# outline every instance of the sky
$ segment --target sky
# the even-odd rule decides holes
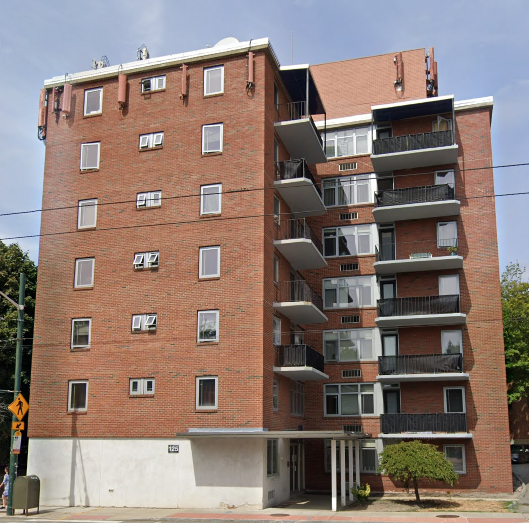
[[[111,65],[135,61],[137,48],[146,44],[152,57],[202,49],[232,35],[242,42],[268,36],[282,66],[292,62],[314,64],[433,46],[438,67],[440,95],[455,95],[456,100],[494,96],[492,125],[493,161],[495,166],[529,163],[529,32],[527,28],[529,0],[445,0],[434,2],[411,0],[368,0],[270,0],[255,2],[232,0],[92,0],[85,2],[70,0],[18,0],[3,3],[0,21],[0,69],[4,84],[4,94],[0,108],[0,214],[33,210],[41,208],[45,145],[36,138],[39,91],[46,78],[91,69],[92,60],[107,56]],[[526,227],[529,216],[529,194],[496,197],[500,267],[502,271],[508,263],[518,261],[529,268],[529,240]],[[495,168],[495,194],[529,192],[529,166]],[[38,234],[41,226],[39,212],[0,217],[0,239]],[[38,238],[3,240],[7,243],[18,242],[34,261],[38,261]]]

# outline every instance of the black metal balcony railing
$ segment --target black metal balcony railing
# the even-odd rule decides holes
[[[462,354],[437,354],[415,355],[380,356],[378,362],[379,375],[394,375],[427,374],[458,373],[463,372],[463,359]]]
[[[456,256],[458,253],[458,245],[457,238],[430,240],[408,242],[386,243],[375,247],[376,261],[386,261],[410,259],[416,259],[431,258],[447,256]]]
[[[443,295],[441,296],[415,297],[393,298],[378,300],[377,307],[378,317],[405,316],[443,314],[452,314],[460,312],[460,299],[459,295]]]
[[[280,162],[277,164],[276,175],[276,180],[288,180],[300,178],[305,178],[311,181],[316,189],[321,199],[321,191],[319,188],[313,175],[304,159],[298,159],[294,160],[289,160]]]
[[[323,372],[324,368],[324,356],[305,344],[293,344],[289,345],[285,345],[277,346],[277,356],[276,361],[278,367],[298,367],[302,366],[311,367],[319,371]]]
[[[451,130],[446,130],[427,133],[414,134],[373,140],[373,155],[379,155],[403,152],[434,148],[445,147],[453,145],[453,136]]]
[[[295,219],[285,220],[281,222],[278,233],[281,240],[286,239],[310,239],[323,256],[323,248],[322,243],[308,224],[305,218],[300,219]]]
[[[380,416],[381,420],[381,432],[388,434],[396,434],[410,432],[444,432],[448,433],[467,432],[466,413],[439,413],[437,414],[383,414]]]
[[[451,200],[455,199],[455,189],[446,183],[441,185],[437,185],[413,187],[389,190],[379,191],[375,192],[376,206],[387,206],[404,205],[442,201]]]
[[[284,281],[279,283],[276,292],[276,302],[310,302],[320,310],[323,310],[323,301],[320,295],[311,288],[305,280],[295,280],[291,281]]]

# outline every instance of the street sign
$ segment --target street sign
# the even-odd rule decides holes
[[[24,417],[29,409],[29,405],[20,392],[16,399],[8,406],[9,410],[13,413],[20,422]]]
[[[12,453],[15,454],[20,454],[21,447],[22,441],[22,433],[20,432],[16,432],[13,439],[13,444]]]
[[[20,431],[25,429],[25,422],[17,421],[19,422],[12,422],[12,430],[15,431]]]

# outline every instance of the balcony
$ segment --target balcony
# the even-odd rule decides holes
[[[280,239],[274,240],[274,245],[290,263],[294,269],[299,270],[313,269],[326,267],[327,263],[323,256],[323,248],[321,243],[304,218],[282,221],[278,230]]]
[[[440,296],[416,297],[394,298],[378,300],[377,307],[377,317],[375,320],[377,326],[382,328],[389,327],[424,326],[429,325],[460,325],[466,323],[466,314],[460,313],[460,295],[442,295]]]
[[[376,378],[381,382],[388,382],[392,383],[401,382],[430,381],[460,381],[469,379],[468,373],[463,373],[463,357],[461,353],[453,354],[436,354],[414,355],[382,356],[378,357],[378,368],[379,374]]]
[[[387,438],[416,438],[420,437],[429,438],[472,438],[472,434],[467,432],[467,421],[465,413],[436,413],[434,414],[383,414],[380,416],[381,424],[381,433],[378,437]]]
[[[457,238],[434,241],[433,240],[393,243],[386,243],[375,247],[376,261],[374,265],[375,272],[380,275],[392,274],[408,272],[417,272],[448,269],[453,270],[463,268],[463,257],[458,254]]]
[[[306,161],[302,159],[279,162],[276,172],[276,178],[274,186],[288,205],[292,213],[297,216],[317,216],[325,213],[326,209],[322,199],[321,192],[317,185],[312,173],[309,168]]]
[[[455,216],[460,214],[460,202],[455,199],[455,189],[445,184],[437,185],[403,188],[375,192],[376,203],[373,212],[374,219],[378,223],[449,216]]]
[[[276,364],[273,371],[294,380],[303,381],[311,381],[328,379],[329,377],[324,372],[324,357],[309,346],[304,344],[293,344],[289,345],[276,346],[277,351]]]
[[[273,306],[276,310],[297,324],[325,323],[328,319],[323,312],[323,302],[321,297],[309,286],[305,280],[294,280],[290,281],[279,282],[276,292],[276,301],[274,301]]]

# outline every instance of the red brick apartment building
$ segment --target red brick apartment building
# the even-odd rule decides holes
[[[415,438],[438,445],[460,475],[456,489],[502,492],[512,491],[490,130],[492,97],[460,101],[437,93],[437,63],[422,49],[311,66],[280,66],[267,38],[244,43],[228,38],[211,48],[47,79],[41,92],[39,135],[46,143],[43,209],[41,239],[30,417],[29,473],[40,476],[43,504],[69,505],[189,507],[274,506],[300,490],[331,492],[333,509],[349,501],[348,484],[368,482],[376,492],[403,488],[377,472],[377,456],[388,444]]]

